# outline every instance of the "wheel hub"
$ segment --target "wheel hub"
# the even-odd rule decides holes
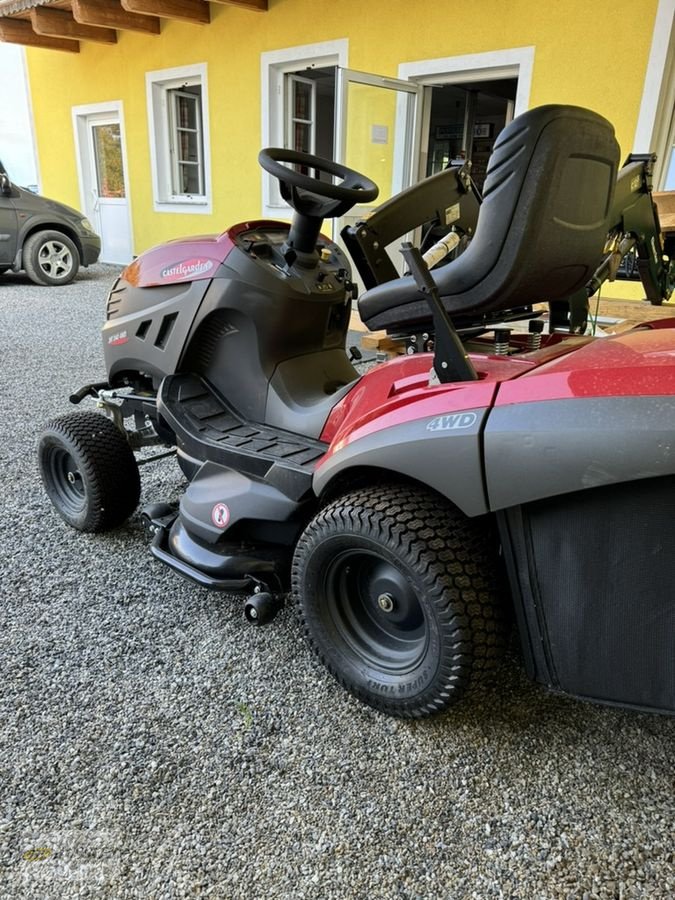
[[[53,486],[60,501],[67,510],[74,513],[81,509],[85,501],[85,493],[82,476],[71,454],[64,449],[52,448],[46,459],[46,465],[49,470]]]
[[[361,661],[392,673],[402,674],[415,668],[426,651],[427,637],[425,617],[413,586],[402,570],[369,550],[356,549],[340,553],[328,567],[325,577],[326,600],[333,625],[351,655]]]
[[[388,613],[392,612],[394,608],[394,601],[392,597],[389,593],[383,593],[378,596],[377,601],[379,607],[383,612]]]
[[[45,273],[51,277],[58,278],[69,272],[72,264],[72,259],[69,249],[62,243],[55,241],[50,241],[44,244],[39,254],[39,262],[40,266]]]

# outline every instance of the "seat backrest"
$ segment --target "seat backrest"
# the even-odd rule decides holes
[[[548,105],[532,109],[513,120],[499,135],[489,162],[475,235],[467,251],[453,262],[432,272],[449,315],[479,314],[567,296],[587,283],[600,261],[608,227],[608,220],[620,154],[611,123],[591,110],[565,105]],[[358,304],[363,319],[370,327],[379,328],[426,318],[430,314],[411,277],[407,277],[368,290]]]

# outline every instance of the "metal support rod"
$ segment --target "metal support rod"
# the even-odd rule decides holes
[[[434,369],[439,381],[445,383],[456,381],[470,381],[477,380],[478,376],[455,329],[453,324],[444,307],[435,282],[419,250],[409,242],[403,242],[401,252],[420,290],[424,295],[432,313],[435,334],[434,353]]]

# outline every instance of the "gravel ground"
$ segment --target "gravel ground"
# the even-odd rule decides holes
[[[87,536],[70,531],[53,512],[39,483],[34,450],[42,423],[67,409],[70,389],[104,376],[98,335],[105,294],[116,270],[97,265],[64,290],[34,287],[18,275],[0,280],[0,461],[6,475],[0,517],[3,600],[0,609],[0,898],[317,898],[616,898],[675,897],[673,769],[674,719],[600,708],[549,694],[526,680],[516,655],[503,662],[496,687],[434,720],[402,723],[379,715],[345,694],[309,656],[291,612],[285,610],[270,628],[246,626],[239,603],[187,584],[151,558],[138,517],[108,536]],[[176,497],[183,481],[173,460],[144,469],[144,500]]]

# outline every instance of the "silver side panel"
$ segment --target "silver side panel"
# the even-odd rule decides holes
[[[427,417],[381,430],[350,443],[332,455],[315,473],[313,484],[316,494],[320,494],[338,474],[350,468],[371,467],[410,477],[441,493],[468,516],[483,515],[487,510],[481,461],[481,434],[487,410],[477,409],[441,416]]]
[[[675,396],[657,397],[597,398],[561,400],[512,405],[496,408],[491,412],[484,434],[486,479],[490,510],[504,509],[539,499],[596,487],[675,473]]]

